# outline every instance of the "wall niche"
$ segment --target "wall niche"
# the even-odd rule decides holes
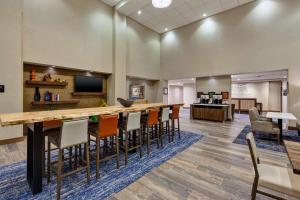
[[[52,110],[62,109],[83,108],[96,107],[103,106],[107,101],[107,79],[109,74],[79,70],[65,68],[52,66],[26,63],[24,63],[23,70],[23,112],[35,111]],[[99,77],[103,78],[103,92],[96,94],[85,94],[81,95],[77,93],[74,93],[74,78],[76,75],[85,76]],[[55,94],[59,94],[59,100],[55,101],[44,102],[44,96],[47,91]],[[40,92],[41,100],[38,102],[34,101],[34,97],[36,92],[36,87],[38,87]],[[52,81],[43,81],[43,79],[46,74],[50,74],[52,78]],[[35,72],[34,74],[30,73],[34,70]],[[54,79],[60,80],[55,82]],[[32,77],[35,80],[31,81]]]

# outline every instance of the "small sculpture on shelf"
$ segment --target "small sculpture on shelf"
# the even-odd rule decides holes
[[[31,70],[30,75],[30,80],[36,80],[36,71],[35,70]]]
[[[51,101],[51,93],[48,91],[46,91],[44,97],[44,101]]]
[[[51,74],[46,74],[45,76],[44,74],[43,81],[52,82],[53,81],[52,78]]]

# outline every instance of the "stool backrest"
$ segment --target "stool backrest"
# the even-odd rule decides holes
[[[118,115],[101,115],[98,117],[99,121],[98,129],[99,137],[104,137],[114,136],[118,134]]]
[[[169,107],[165,107],[162,109],[161,120],[163,122],[169,121],[170,117],[169,119],[170,108]]]
[[[88,119],[84,118],[80,118],[82,119],[70,120],[64,121],[63,124],[61,132],[61,139],[60,144],[61,142],[61,148],[64,148],[78,144],[86,143],[88,140]]]
[[[158,119],[159,111],[154,109],[150,109],[148,112],[148,125],[151,126],[157,124],[158,124]]]
[[[62,126],[63,122],[62,120],[52,120],[50,121],[44,121],[43,124],[43,128],[44,130],[60,128]]]
[[[173,106],[173,108],[171,116],[172,119],[178,119],[179,117],[180,106],[175,105],[177,106]]]
[[[127,118],[127,123],[126,130],[129,131],[140,129],[141,125],[141,112],[129,112]]]
[[[259,158],[257,152],[256,143],[252,132],[248,133],[246,137],[248,144],[249,149],[251,156],[252,161],[255,171],[256,176],[258,176],[258,169],[257,167],[260,161],[259,162]]]

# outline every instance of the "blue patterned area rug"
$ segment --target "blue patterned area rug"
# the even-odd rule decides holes
[[[254,135],[257,147],[259,148],[266,149],[274,151],[282,152],[286,152],[284,145],[279,144],[278,145],[276,136],[272,134],[264,133],[260,132],[256,132],[256,134]],[[239,135],[237,137],[233,142],[233,143],[247,145],[246,135],[250,132],[251,132],[251,127],[250,125],[246,125]],[[300,138],[298,135],[298,131],[296,130],[291,130],[287,131],[287,130],[283,132],[283,139],[293,141],[300,142]]]
[[[180,141],[175,137],[173,142],[169,144],[166,136],[163,148],[157,149],[156,143],[152,145],[151,153],[148,157],[145,149],[144,149],[142,159],[139,158],[139,153],[133,153],[129,154],[129,162],[127,166],[124,165],[124,154],[121,154],[120,159],[120,169],[117,171],[114,158],[106,163],[100,163],[100,178],[98,181],[95,176],[95,162],[91,160],[91,182],[88,186],[86,182],[86,175],[85,171],[79,172],[63,179],[62,185],[61,196],[62,199],[90,199],[105,199],[113,194],[118,192],[126,187],[150,171],[166,161],[189,147],[193,144],[202,139],[203,136],[199,133],[198,134],[189,132],[182,131],[182,136]],[[48,186],[45,179],[44,182],[43,192],[35,196],[32,196],[26,178],[26,161],[22,161],[20,162],[5,166],[0,166],[0,199],[10,200],[21,199],[36,199],[40,200],[51,199],[56,199],[56,177],[52,177],[52,181]]]

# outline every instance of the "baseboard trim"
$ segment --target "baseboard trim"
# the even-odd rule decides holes
[[[0,140],[0,145],[3,145],[15,143],[24,141],[26,137],[24,136],[21,137],[8,139]]]
[[[293,126],[290,126],[289,125],[288,130],[300,130],[298,128]]]

